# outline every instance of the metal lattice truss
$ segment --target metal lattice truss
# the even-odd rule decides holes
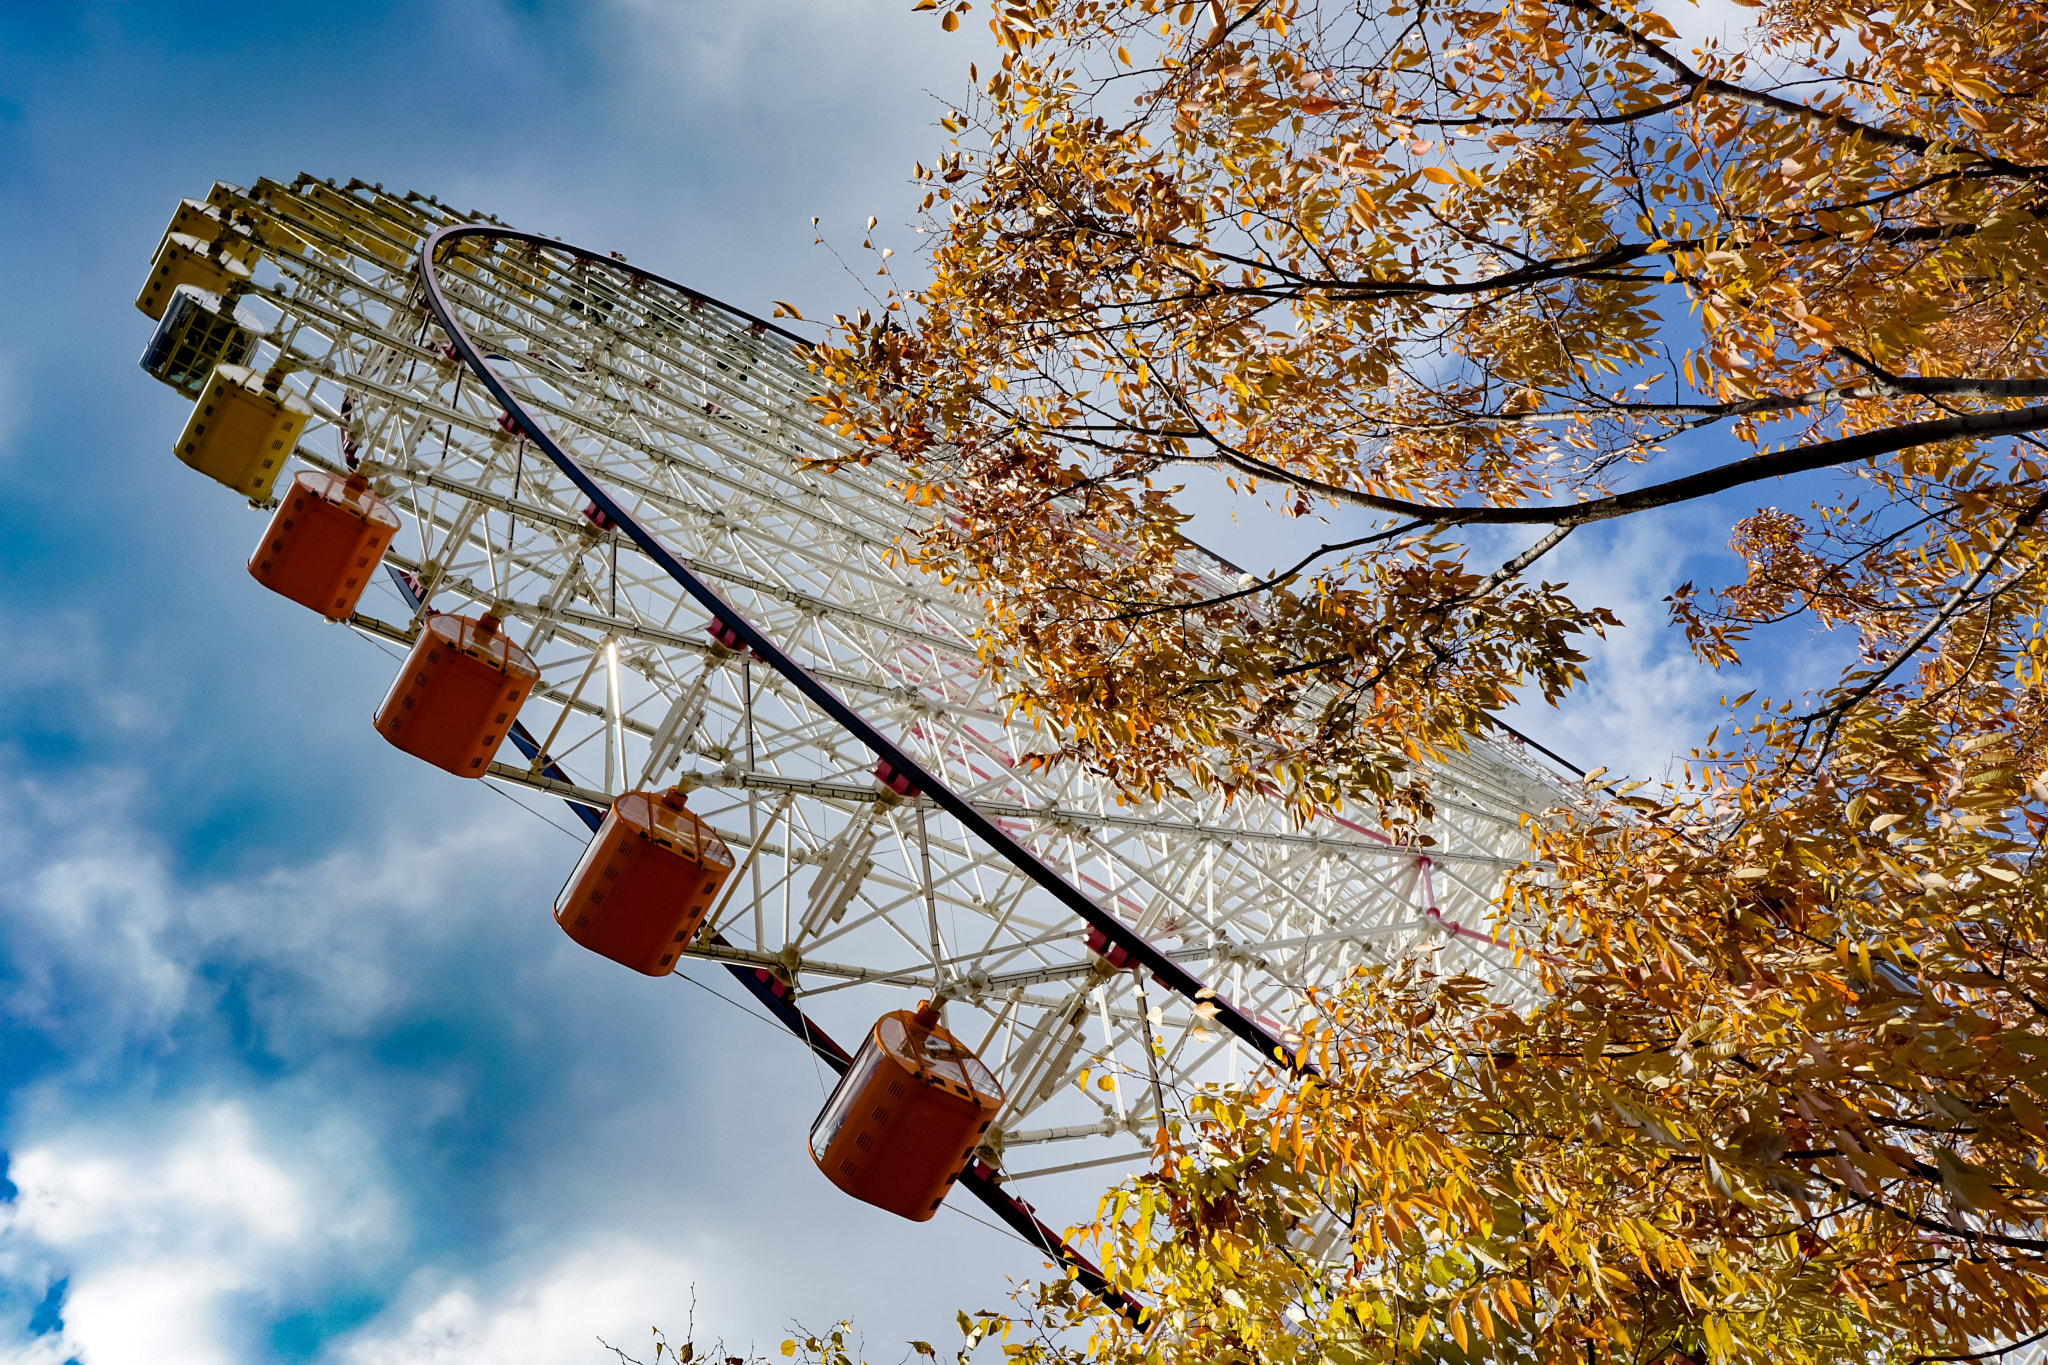
[[[933,994],[947,1003],[948,1023],[998,1074],[1008,1096],[986,1154],[1012,1180],[1134,1159],[1164,1101],[1263,1065],[1207,1017],[1214,1012],[1089,953],[1076,918],[926,801],[899,798],[873,780],[874,757],[773,671],[707,635],[707,614],[631,544],[596,524],[576,488],[515,431],[424,309],[414,258],[429,232],[468,219],[428,200],[303,179],[214,194],[263,247],[243,308],[271,322],[256,368],[280,355],[316,415],[297,458],[325,470],[356,463],[406,521],[387,561],[415,579],[435,610],[495,610],[543,673],[522,718],[544,752],[530,764],[507,748],[488,779],[603,808],[621,790],[680,783],[742,861],[713,920],[727,947],[700,940],[690,956],[759,968],[792,985],[805,1010],[858,1031],[879,1012]],[[1024,761],[1044,740],[1008,710],[977,664],[978,604],[890,556],[910,517],[887,461],[819,470],[851,449],[809,415],[815,379],[771,326],[631,271],[579,262],[545,247],[469,240],[443,254],[437,276],[465,331],[551,435],[739,613],[1047,863],[1283,1038],[1311,989],[1330,987],[1356,966],[1417,953],[1517,989],[1516,964],[1482,929],[1502,876],[1526,857],[1524,817],[1572,798],[1516,752],[1482,745],[1429,771],[1438,811],[1426,859],[1372,829],[1335,818],[1298,829],[1280,809],[1241,799],[1131,806],[1069,764],[1037,772]],[[363,634],[403,645],[418,627],[410,599],[391,587],[350,624]],[[1209,562],[1195,566],[1221,591],[1233,576]],[[1155,1081],[1140,1030],[1159,1040]]]

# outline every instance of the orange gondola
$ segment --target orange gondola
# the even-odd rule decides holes
[[[335,620],[349,617],[401,524],[398,518],[360,475],[343,477],[315,469],[298,473],[247,566],[258,582],[289,599]]]
[[[941,1024],[939,1012],[927,1003],[917,1010],[888,1013],[873,1027],[814,1123],[810,1135],[810,1154],[829,1180],[847,1194],[916,1222],[931,1218],[970,1159],[1004,1101],[1000,1086],[988,1069]]]
[[[395,746],[458,776],[481,777],[539,676],[528,654],[502,635],[497,618],[488,613],[475,620],[445,613],[428,616],[402,670],[375,716],[376,730]]]
[[[623,794],[614,803],[556,901],[556,921],[571,938],[592,951],[653,977],[669,974],[680,951],[697,932],[735,863],[721,836],[685,808],[680,792]]]

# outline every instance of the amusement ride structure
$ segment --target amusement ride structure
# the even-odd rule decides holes
[[[1526,858],[1525,818],[1574,798],[1515,746],[1482,744],[1429,768],[1436,815],[1426,847],[1335,816],[1300,827],[1277,805],[1200,799],[1131,806],[1074,765],[1030,765],[1043,737],[1009,710],[976,656],[979,603],[889,553],[912,519],[889,464],[814,421],[800,338],[624,262],[376,186],[298,178],[183,200],[160,244],[138,306],[159,323],[142,365],[195,402],[176,454],[269,517],[248,565],[258,581],[406,657],[374,720],[387,741],[453,773],[558,797],[592,830],[591,844],[553,902],[557,922],[575,942],[648,976],[722,968],[841,1078],[810,1136],[819,1169],[841,1190],[911,1218],[928,1218],[960,1183],[1013,1230],[1099,1288],[1095,1273],[1025,1202],[1035,1183],[1094,1167],[1113,1177],[1144,1162],[1154,1128],[1190,1093],[1294,1062],[1290,1032],[1308,996],[1361,965],[1421,953],[1515,989],[1516,962],[1484,927],[1502,876]],[[1190,548],[1186,566],[1224,592],[1237,571]],[[1309,1226],[1303,1249],[1318,1252],[1338,1229]]]

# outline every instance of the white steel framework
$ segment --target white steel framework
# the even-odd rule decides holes
[[[1002,1081],[1008,1099],[984,1151],[994,1178],[1029,1183],[1064,1171],[1137,1165],[1163,1102],[1266,1064],[1215,1021],[1216,1007],[1090,953],[1075,914],[930,799],[900,798],[874,780],[875,754],[777,670],[711,637],[706,609],[616,529],[504,411],[428,309],[418,256],[431,233],[470,220],[428,199],[303,178],[216,189],[212,201],[262,252],[239,302],[268,325],[253,368],[281,363],[316,416],[295,456],[320,469],[360,468],[406,522],[386,561],[438,610],[494,610],[543,670],[523,717],[534,754],[503,750],[488,779],[601,809],[622,790],[679,783],[742,861],[692,957],[751,971],[829,1025],[853,1036],[881,1011],[932,995]],[[544,242],[468,237],[447,244],[435,271],[448,311],[500,382],[615,501],[743,618],[991,822],[1272,1035],[1284,1038],[1309,990],[1331,986],[1357,965],[1420,952],[1514,988],[1516,964],[1484,933],[1490,899],[1528,848],[1524,817],[1575,799],[1515,748],[1482,744],[1429,770],[1438,812],[1426,855],[1359,823],[1330,818],[1300,829],[1280,809],[1241,799],[1130,806],[1071,764],[1035,772],[1023,760],[1042,743],[979,671],[976,603],[890,556],[910,518],[886,460],[825,470],[850,447],[809,415],[815,380],[778,329],[681,288]],[[419,598],[394,581],[350,623],[361,634],[404,645],[418,628]],[[1188,562],[1221,592],[1232,576],[1191,550]],[[537,919],[554,888],[534,888]],[[1075,1084],[1085,1068],[1110,1086]]]

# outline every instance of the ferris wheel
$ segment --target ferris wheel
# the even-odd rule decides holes
[[[1511,991],[1530,989],[1485,918],[1503,876],[1527,857],[1526,818],[1577,799],[1515,745],[1480,744],[1430,767],[1435,813],[1426,848],[1341,817],[1299,827],[1277,805],[1190,798],[1133,807],[1074,765],[1033,766],[1044,739],[1007,708],[977,658],[978,602],[890,555],[912,520],[889,461],[834,465],[859,451],[809,416],[816,385],[789,333],[624,262],[409,195],[304,177],[183,200],[159,245],[138,307],[158,321],[143,368],[195,399],[178,457],[252,502],[250,572],[263,584],[406,654],[375,725],[388,741],[450,772],[565,800],[593,835],[552,904],[558,924],[581,945],[649,976],[722,967],[842,1078],[809,1136],[821,1173],[850,1195],[924,1219],[961,1183],[1022,1236],[1100,1284],[1026,1201],[1074,1171],[1117,1175],[1144,1162],[1153,1130],[1188,1095],[1284,1063],[1307,997],[1361,965],[1421,953]],[[1236,571],[1190,548],[1185,567],[1224,592]],[[1302,1233],[1311,1253],[1336,1237],[1335,1225]]]

